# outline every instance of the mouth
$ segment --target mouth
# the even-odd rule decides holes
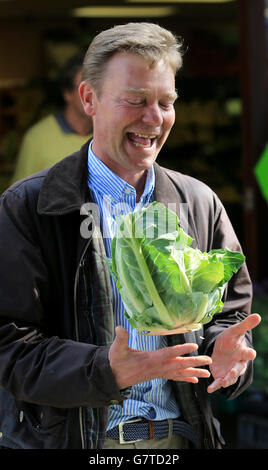
[[[157,135],[143,134],[131,132],[127,132],[127,136],[129,140],[134,146],[138,147],[147,148],[151,148],[155,144],[157,140]]]

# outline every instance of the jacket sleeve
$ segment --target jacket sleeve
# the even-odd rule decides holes
[[[211,355],[215,340],[220,333],[226,328],[242,320],[251,313],[252,293],[252,285],[248,270],[245,262],[237,273],[233,275],[227,286],[223,297],[224,307],[220,314],[215,314],[211,322],[205,326],[205,330],[204,353]],[[216,209],[215,216],[214,232],[211,238],[213,240],[211,248],[224,248],[228,247],[229,249],[242,252],[242,249],[233,228],[228,216],[223,206],[215,195],[215,203]],[[253,365],[251,360],[244,375],[240,377],[234,385],[225,389],[221,389],[221,393],[223,393],[229,398],[234,398],[240,394],[251,384],[253,377]],[[249,347],[253,347],[252,342],[252,336],[251,332],[246,332],[246,339]]]
[[[18,400],[37,404],[68,408],[80,406],[100,407],[109,405],[111,400],[123,401],[111,370],[108,358],[108,347],[92,345],[67,339],[46,335],[46,321],[45,300],[50,288],[47,268],[40,249],[27,206],[27,199],[18,194],[13,190],[9,190],[1,197],[0,214],[0,257],[1,263],[0,280],[0,385]]]

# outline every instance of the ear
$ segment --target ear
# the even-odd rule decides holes
[[[80,98],[85,112],[88,116],[94,116],[95,112],[96,104],[96,93],[92,86],[87,83],[86,81],[82,81],[78,88]]]

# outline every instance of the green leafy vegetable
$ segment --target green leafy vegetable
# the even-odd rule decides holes
[[[191,247],[193,240],[179,227],[177,215],[158,202],[154,202],[140,211],[118,216],[116,219],[117,229],[111,245],[111,259],[107,259],[108,266],[119,290],[125,307],[125,315],[132,327],[143,333],[158,334],[177,329],[177,333],[198,329],[205,323],[209,322],[214,314],[221,311],[223,307],[222,296],[227,283],[235,272],[237,272],[245,260],[245,256],[239,252],[219,249],[214,249],[207,253]]]

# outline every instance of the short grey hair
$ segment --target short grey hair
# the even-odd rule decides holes
[[[98,92],[100,92],[102,80],[105,74],[105,70],[108,62],[116,53],[123,52],[129,52],[136,53],[143,56],[148,63],[152,66],[157,62],[161,60],[170,65],[175,75],[182,65],[182,44],[172,32],[156,24],[152,23],[141,22],[139,23],[129,23],[115,26],[98,34],[91,43],[85,55],[83,64],[82,75],[82,80],[86,81]]]

